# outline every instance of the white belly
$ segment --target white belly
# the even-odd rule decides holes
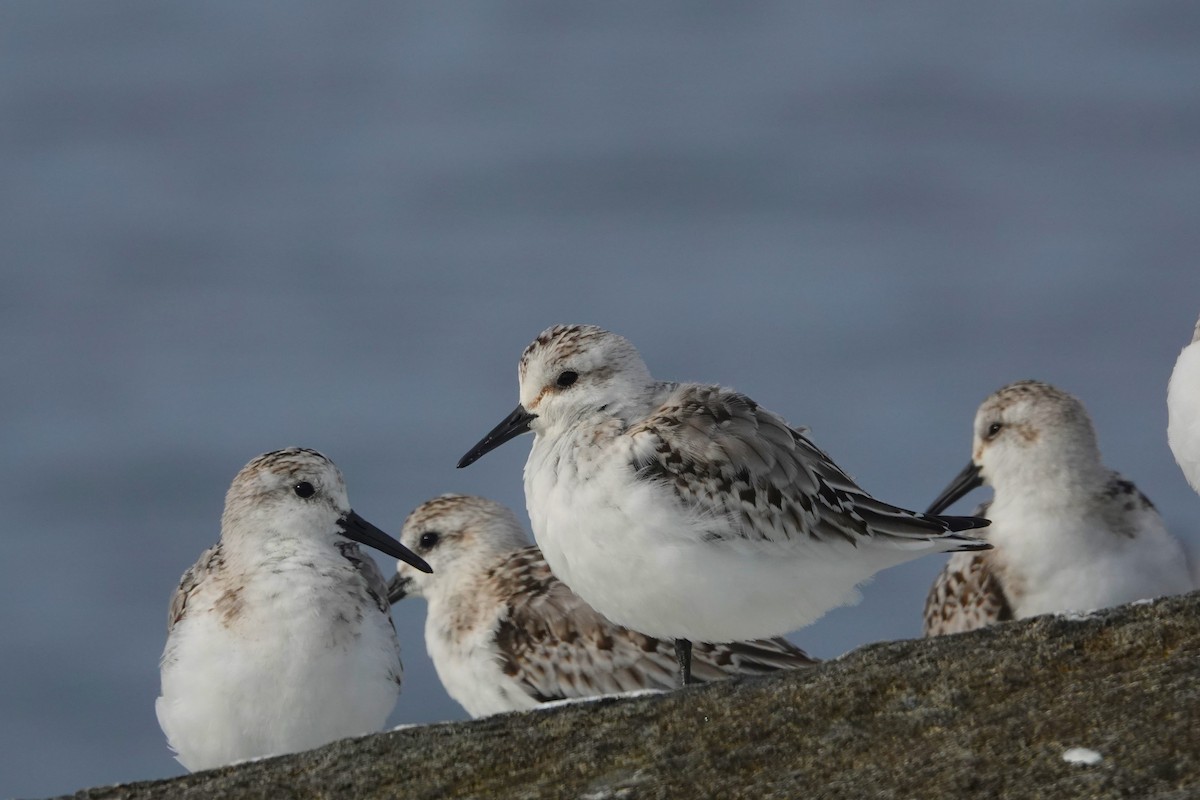
[[[398,697],[400,667],[398,646],[388,619],[374,606],[367,610],[358,636],[338,636],[349,628],[342,622],[335,630],[329,615],[319,613],[322,598],[309,596],[302,604],[274,604],[270,619],[248,617],[240,624],[227,628],[216,614],[187,616],[175,627],[168,647],[172,660],[162,671],[162,694],[155,703],[158,719],[181,764],[193,771],[247,759],[304,750],[344,737],[378,731],[384,724]]]
[[[1200,342],[1191,345],[1180,355],[1171,378],[1168,391],[1168,440],[1175,458],[1193,489],[1200,493]]]
[[[1019,592],[1009,598],[1016,618],[1025,618],[1041,614],[1102,609],[1138,600],[1187,592],[1193,587],[1187,560],[1180,544],[1158,525],[1140,530],[1134,539],[1102,528],[1102,522],[1065,514],[1011,519],[998,513],[988,537],[1001,551],[1010,573],[1016,577]]]

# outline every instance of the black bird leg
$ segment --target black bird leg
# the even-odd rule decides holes
[[[690,640],[677,638],[674,642],[675,652],[679,669],[681,686],[686,686],[693,683],[691,672],[691,665],[692,643]]]

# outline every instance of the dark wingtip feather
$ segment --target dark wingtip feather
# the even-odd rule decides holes
[[[944,516],[938,515],[933,518],[940,520],[946,527],[949,531],[954,532],[983,528],[990,525],[991,521],[982,517],[966,516]]]
[[[991,521],[985,518],[973,516],[934,516],[933,518],[941,522],[951,533],[943,538],[955,541],[957,545],[954,551],[975,551],[992,549],[992,545],[985,541],[966,535],[956,535],[960,532],[984,528],[990,525]]]
[[[975,551],[989,550],[993,549],[993,545],[985,541],[965,536],[952,535],[946,538],[956,542],[958,546],[951,552]]]

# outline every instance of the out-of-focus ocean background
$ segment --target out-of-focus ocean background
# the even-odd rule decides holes
[[[1165,383],[1200,309],[1200,6],[1184,2],[804,4],[258,3],[55,2],[18,0],[0,5],[0,501],[4,522],[0,582],[0,796],[35,796],[183,772],[169,754],[153,714],[168,599],[181,572],[216,538],[227,483],[254,454],[296,443],[325,450],[344,470],[356,510],[394,532],[414,505],[442,491],[480,493],[522,509],[523,439],[458,472],[454,461],[516,403],[516,361],[525,344],[552,322],[595,322],[631,337],[657,377],[731,384],[801,425],[874,495],[923,508],[967,462],[976,404],[1007,381],[1036,376],[1078,394],[1092,411],[1108,463],[1136,481],[1193,547],[1200,539],[1200,498],[1187,487],[1166,446]],[[867,642],[917,636],[923,597],[942,560],[934,556],[879,575],[860,603],[791,637],[815,654],[831,658]],[[411,600],[394,609],[408,670],[392,724],[464,718],[444,693],[423,650],[423,604]]]

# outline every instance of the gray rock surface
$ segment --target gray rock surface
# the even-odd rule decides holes
[[[172,779],[79,791],[74,797],[113,800],[238,797],[269,798],[593,798],[809,798],[1106,797],[1179,798],[1200,796],[1200,592],[1075,618],[1046,617],[928,641],[901,641],[868,646],[814,669],[757,679],[731,681],[667,694],[607,699],[462,723],[431,725],[335,743],[318,750]],[[1103,757],[1092,766],[1064,762],[1065,750],[1088,747]]]

